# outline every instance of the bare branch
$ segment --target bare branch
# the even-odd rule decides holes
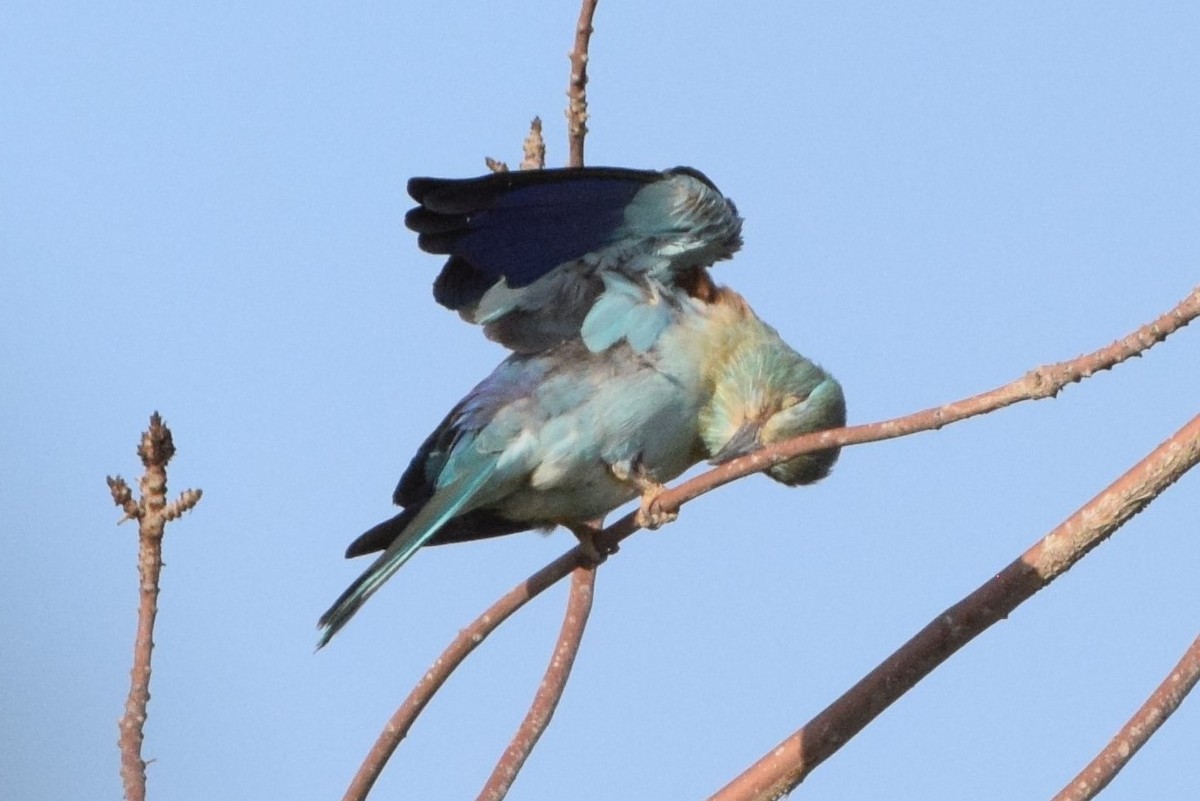
[[[166,505],[163,510],[163,514],[166,521],[171,521],[180,517],[185,513],[195,507],[202,496],[202,490],[196,490],[190,489],[183,491],[176,500]]]
[[[588,129],[586,123],[588,119],[586,89],[588,81],[587,69],[589,57],[588,50],[591,36],[594,30],[592,22],[598,0],[583,0],[577,24],[574,47],[570,54],[571,72],[568,88],[568,107],[566,113],[568,128],[569,152],[568,167],[582,167],[584,163],[584,142]]]
[[[1200,414],[989,581],[929,623],[917,635],[802,728],[775,747],[731,783],[711,797],[710,801],[772,801],[792,791],[804,777],[931,671],[977,635],[1008,615],[1019,605],[1055,579],[1146,506],[1200,460]]]
[[[389,720],[343,796],[343,801],[364,801],[388,761],[424,708],[458,666],[489,634],[526,603],[586,561],[578,549],[573,549],[550,563],[508,592],[459,633],[428,670]]]
[[[121,774],[126,801],[144,801],[146,790],[145,763],[141,756],[148,702],[150,697],[151,657],[162,561],[162,539],[166,523],[194,507],[201,497],[201,490],[186,490],[177,501],[168,504],[166,500],[167,479],[166,466],[176,451],[171,433],[156,411],[151,417],[149,428],[143,434],[137,451],[146,470],[139,480],[141,499],[134,502],[131,490],[121,477],[109,477],[107,481],[114,501],[126,514],[120,522],[136,518],[139,522],[139,605],[130,690],[119,726],[119,746],[121,757]]]
[[[565,617],[551,660],[529,711],[478,797],[479,801],[501,801],[506,795],[519,772],[549,723],[560,700],[580,646],[592,604],[596,572],[596,564],[576,568],[572,574],[572,584]]]
[[[1200,637],[1197,637],[1171,672],[1101,753],[1062,790],[1054,797],[1053,801],[1086,801],[1100,793],[1177,708],[1200,679]]]
[[[542,123],[539,117],[535,116],[531,122],[530,131],[523,143],[523,158],[519,165],[520,170],[537,169],[543,169],[545,165],[545,146],[542,134]],[[487,167],[493,173],[509,172],[510,168],[506,162],[485,156],[484,160]]]
[[[132,492],[123,478],[109,476],[106,480],[111,492],[114,503],[124,511],[125,515],[118,521],[119,525],[127,520],[136,519],[140,516],[140,509],[136,501],[132,497]]]
[[[1081,381],[1141,354],[1200,316],[1200,286],[1172,309],[1113,344],[1071,360],[1036,368],[1017,380],[979,395],[891,420],[809,434],[773,445],[721,465],[665,492],[655,501],[658,508],[667,513],[678,511],[681,505],[729,482],[788,460],[800,454],[832,447],[886,440],[917,432],[933,430],[1023,401],[1053,397],[1067,385]],[[632,512],[609,526],[597,541],[597,546],[611,548],[638,529]]]

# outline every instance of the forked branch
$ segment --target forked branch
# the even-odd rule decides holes
[[[580,646],[592,604],[597,565],[591,564],[574,569],[567,610],[551,660],[529,711],[478,797],[478,801],[502,801],[525,762],[548,725],[561,697]]]
[[[421,712],[453,672],[479,644],[518,609],[586,561],[578,549],[573,549],[544,567],[519,584],[499,599],[473,622],[461,631],[425,673],[387,723],[343,796],[343,801],[364,801],[384,767]]]

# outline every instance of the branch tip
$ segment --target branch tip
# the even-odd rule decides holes
[[[136,453],[146,467],[165,467],[175,453],[175,448],[170,430],[166,425],[157,411],[151,415],[150,426],[143,434]]]
[[[521,170],[538,169],[544,169],[546,149],[542,131],[542,120],[536,116],[531,120],[530,131],[523,143],[523,158],[519,166]]]

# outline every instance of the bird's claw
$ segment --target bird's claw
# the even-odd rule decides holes
[[[658,504],[659,497],[666,491],[666,487],[652,477],[638,459],[630,463],[618,463],[611,465],[610,469],[618,480],[635,486],[642,497],[640,507],[635,516],[635,522],[639,527],[654,530],[677,519],[679,512],[663,510]]]
[[[672,522],[678,518],[678,512],[663,510],[659,504],[659,498],[667,488],[663,484],[653,483],[654,484],[642,487],[641,506],[635,515],[635,523],[640,527],[651,530],[655,530],[668,523]]]
[[[576,537],[579,543],[580,550],[591,565],[598,565],[604,562],[610,555],[614,554],[619,550],[619,546],[615,545],[603,547],[596,541],[602,529],[590,526],[578,527],[572,526],[571,531]]]

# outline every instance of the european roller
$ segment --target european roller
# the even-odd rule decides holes
[[[722,461],[793,436],[845,424],[845,405],[840,385],[821,368],[793,350],[731,290],[715,286],[701,268],[691,289],[672,294],[665,324],[646,348],[626,334],[597,351],[582,337],[566,338],[533,352],[515,352],[461,400],[421,446],[395,489],[394,500],[404,510],[360,536],[348,549],[347,557],[383,551],[320,619],[322,647],[421,546],[471,540],[561,524],[575,529],[642,495],[639,522],[653,527],[662,522],[652,503],[664,483],[703,459]],[[813,483],[828,474],[838,454],[837,448],[800,456],[770,469],[770,477],[790,485]]]
[[[420,204],[406,215],[406,226],[419,233],[418,245],[429,253],[450,255],[434,285],[434,298],[469,321],[483,326],[486,335],[516,352],[537,352],[565,341],[580,339],[590,352],[599,352],[623,340],[635,353],[647,353],[674,318],[684,297],[697,295],[712,263],[732,256],[741,245],[741,220],[735,207],[704,174],[684,166],[663,172],[599,167],[502,172],[471,179],[413,178],[407,191]]]

